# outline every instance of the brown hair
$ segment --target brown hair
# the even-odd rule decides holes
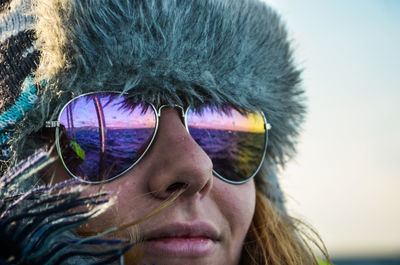
[[[254,216],[246,239],[244,244],[241,264],[246,265],[266,264],[271,265],[318,265],[318,261],[311,248],[309,243],[316,246],[329,263],[330,261],[326,248],[318,234],[309,226],[300,220],[291,217],[287,214],[275,207],[258,189],[256,192],[256,207]]]

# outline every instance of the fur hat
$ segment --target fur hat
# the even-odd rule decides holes
[[[163,102],[196,106],[205,104],[220,105],[232,105],[237,107],[263,111],[272,128],[269,132],[269,141],[264,168],[255,179],[259,188],[283,209],[283,201],[276,175],[277,168],[284,165],[295,152],[296,137],[304,116],[303,91],[300,85],[300,72],[294,63],[286,30],[278,15],[264,3],[257,0],[209,0],[205,1],[173,0],[105,0],[91,1],[69,0],[53,0],[45,1],[35,0],[33,13],[37,19],[33,27],[36,32],[37,46],[41,53],[40,62],[34,74],[37,84],[46,79],[46,86],[39,88],[40,99],[33,109],[26,112],[22,120],[15,124],[13,135],[9,141],[15,161],[26,156],[44,144],[38,137],[37,133],[44,125],[46,120],[55,120],[62,106],[72,98],[88,91],[125,91],[135,98],[156,104]]]

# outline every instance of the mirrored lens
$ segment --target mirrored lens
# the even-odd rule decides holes
[[[214,171],[223,178],[235,182],[241,182],[246,180],[253,176],[257,171],[262,162],[266,146],[266,137],[265,120],[261,113],[251,113],[243,114],[232,108],[221,110],[209,107],[204,107],[198,110],[188,110],[187,121],[189,132],[197,143],[199,144],[212,160]]]
[[[63,110],[60,115],[60,122],[59,137],[62,160],[67,169],[74,175],[88,182],[99,182],[113,178],[121,174],[136,163],[148,146],[154,134],[156,123],[155,113],[150,105],[132,102],[124,96],[116,93],[96,93],[82,96],[71,101]]]

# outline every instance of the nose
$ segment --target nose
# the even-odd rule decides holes
[[[159,121],[159,126],[155,141],[146,156],[150,162],[147,173],[147,185],[150,192],[156,197],[160,199],[166,199],[176,190],[185,186],[186,188],[182,196],[192,196],[197,195],[201,198],[211,190],[213,183],[212,164],[211,160],[201,147],[195,142],[186,129],[180,117],[180,110],[170,107],[161,109],[162,112]]]

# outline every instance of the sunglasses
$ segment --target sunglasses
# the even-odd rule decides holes
[[[182,114],[181,119],[190,135],[209,157],[213,164],[213,174],[226,182],[234,184],[241,184],[253,178],[260,169],[265,158],[268,138],[268,131],[271,127],[262,112],[239,111],[232,107],[219,108],[209,105],[198,108],[185,108],[175,105],[162,105],[157,109],[151,104],[144,102],[134,101],[123,94],[116,92],[97,92],[81,95],[69,101],[62,109],[56,121],[47,121],[45,126],[55,128],[57,150],[62,163],[68,173],[82,182],[96,184],[107,182],[116,179],[131,169],[142,159],[153,143],[157,133],[161,111],[165,107],[179,108]]]

